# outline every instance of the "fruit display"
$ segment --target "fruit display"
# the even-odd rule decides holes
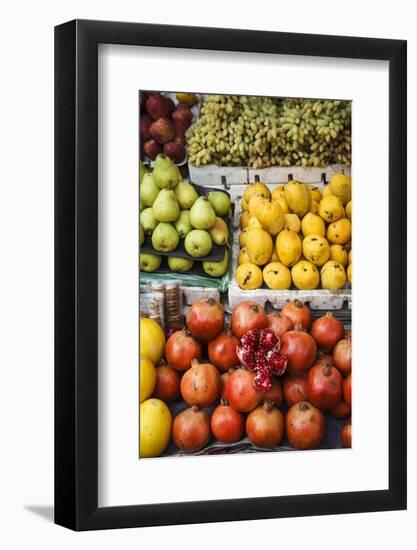
[[[288,303],[280,311],[267,313],[263,307],[253,302],[243,301],[234,308],[229,317],[220,303],[210,298],[202,298],[188,307],[185,313],[185,327],[181,330],[173,330],[166,339],[161,328],[153,320],[141,318],[140,379],[140,457],[208,452],[212,449],[220,449],[224,452],[249,449],[313,449],[351,446],[351,336],[339,319],[328,313],[313,319],[310,307],[296,299]]]
[[[333,163],[351,164],[351,105],[350,101],[238,96],[210,95],[204,99],[199,119],[185,132],[190,163],[196,166],[211,164],[222,166],[246,166],[256,168],[276,166],[326,166]]]
[[[185,159],[186,155],[185,142],[185,133],[191,124],[193,118],[193,114],[190,108],[198,99],[194,96],[195,100],[188,97],[192,94],[176,94],[177,104],[168,96],[158,92],[142,92],[140,96],[141,107],[140,126],[141,150],[141,158],[147,157],[154,161],[158,154],[164,153],[166,155],[176,163],[182,163]],[[180,100],[185,98],[185,102]]]
[[[351,271],[351,221],[347,216],[345,208],[349,205],[350,216],[352,207],[351,194],[351,177],[336,172],[326,188],[326,197],[318,187],[293,181],[277,186],[272,190],[260,181],[246,186],[241,201],[239,250],[234,277],[241,290],[256,290],[262,287],[272,290],[288,290],[294,288],[300,290],[314,290],[319,288],[333,291],[343,289],[352,282]]]
[[[154,167],[151,171],[143,171],[140,186],[140,233],[141,237],[140,268],[142,272],[151,273],[160,269],[162,261],[161,255],[168,255],[167,265],[172,272],[186,273],[193,269],[195,260],[202,260],[202,269],[209,277],[221,277],[227,272],[229,260],[228,248],[230,239],[228,225],[223,218],[229,214],[231,205],[229,195],[222,191],[211,191],[201,197],[195,186],[183,180],[178,168],[166,154],[162,153],[156,156]]]
[[[139,456],[144,457],[213,454],[275,450],[351,448],[352,372],[351,302],[352,259],[351,102],[340,100],[211,95],[149,91],[140,93],[139,230],[139,327],[140,331],[138,404],[140,421]]]

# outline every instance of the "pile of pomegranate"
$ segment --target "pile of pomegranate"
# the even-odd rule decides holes
[[[181,452],[199,452],[211,441],[216,440],[229,445],[247,436],[253,445],[260,448],[275,448],[285,439],[294,449],[313,449],[319,446],[325,436],[325,414],[346,421],[340,435],[341,446],[351,447],[351,335],[346,332],[342,322],[329,313],[313,321],[310,309],[298,300],[287,303],[279,313],[267,314],[260,304],[247,301],[238,304],[232,312],[230,326],[225,326],[225,313],[221,303],[209,298],[197,301],[187,310],[184,329],[172,333],[166,342],[165,355],[166,360],[157,367],[157,380],[154,396],[168,402],[182,400],[189,406],[175,417],[172,429],[172,439]]]
[[[193,116],[192,112],[188,106],[182,103],[175,104],[170,98],[158,92],[142,92],[140,97],[141,105],[140,126],[141,150],[140,152],[142,161],[145,156],[150,159],[154,160],[158,154],[163,153],[169,157],[175,162],[180,164],[185,158],[185,132],[191,124]]]

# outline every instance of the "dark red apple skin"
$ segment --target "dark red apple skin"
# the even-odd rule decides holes
[[[147,113],[155,120],[160,118],[169,116],[174,110],[174,103],[167,97],[163,96],[159,93],[148,93],[149,96],[145,104]]]
[[[185,157],[185,149],[182,144],[175,141],[170,141],[172,142],[165,143],[163,149],[164,154],[171,158],[175,162],[182,162]]]
[[[140,136],[142,141],[144,142],[150,139],[151,137],[149,130],[151,125],[153,121],[152,117],[148,114],[142,114],[140,118]]]
[[[163,150],[161,145],[153,139],[149,140],[143,144],[143,151],[146,155],[147,156],[153,160],[155,159],[158,154],[162,153]]]
[[[173,125],[171,121],[166,117],[162,117],[152,123],[149,129],[150,134],[158,143],[163,144],[173,140],[175,137],[175,130]]]

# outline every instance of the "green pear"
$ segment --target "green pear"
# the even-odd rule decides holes
[[[143,210],[140,214],[140,223],[142,224],[144,231],[146,235],[150,235],[154,231],[158,224],[158,220],[155,218],[152,207],[148,207]]]
[[[161,222],[157,226],[152,235],[152,245],[154,249],[160,252],[170,252],[176,249],[179,243],[179,238],[178,234],[173,225],[169,223]]]
[[[203,269],[206,274],[212,277],[218,277],[222,276],[227,272],[228,266],[228,250],[225,250],[224,258],[221,262],[207,261],[203,261]]]
[[[140,161],[139,172],[140,180],[140,184],[142,183],[144,175],[147,173],[148,173],[148,171],[142,161]]]
[[[153,180],[153,176],[151,172],[147,172],[144,176],[140,188],[140,199],[144,207],[148,207],[152,206],[160,190]]]
[[[140,246],[142,246],[145,240],[145,235],[144,230],[141,222],[140,224]]]
[[[184,181],[180,181],[175,189],[175,194],[180,207],[183,210],[189,210],[197,199],[198,195],[193,185]]]
[[[181,239],[184,239],[188,233],[192,230],[192,228],[189,217],[189,210],[182,210],[178,219],[175,223],[175,227]]]
[[[214,210],[210,202],[207,197],[199,197],[192,206],[190,210],[190,221],[193,227],[197,229],[206,230],[210,229],[214,226],[216,219],[216,215]]]
[[[141,198],[139,200],[139,210],[141,213],[144,208]]]
[[[190,270],[193,266],[195,261],[185,258],[172,256],[168,256],[168,264],[171,271],[176,272],[186,272]]]
[[[212,241],[207,231],[203,230],[196,229],[189,232],[185,238],[184,245],[186,252],[191,256],[196,258],[200,258],[206,256],[211,253],[212,247]]]
[[[153,170],[153,177],[156,184],[160,189],[167,188],[174,189],[182,179],[181,175],[176,165],[172,161],[169,157],[163,154],[159,154],[156,158],[155,163]]]
[[[226,216],[230,209],[230,200],[229,196],[225,193],[221,191],[208,192],[208,198],[217,216]]]
[[[219,245],[224,245],[228,244],[229,234],[229,230],[227,225],[222,218],[217,217],[214,226],[208,231],[211,237],[214,244]]]
[[[175,191],[168,189],[163,189],[159,191],[159,192],[152,206],[154,214],[157,220],[161,222],[175,222],[179,218],[180,212],[179,206],[175,196]]]
[[[147,272],[153,272],[157,270],[160,266],[162,262],[162,257],[154,254],[143,253],[145,254],[140,254],[140,270]]]

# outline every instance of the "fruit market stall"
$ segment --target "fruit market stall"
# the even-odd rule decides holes
[[[205,454],[350,447],[351,380],[352,232],[350,102],[344,101],[162,93],[141,94],[140,235],[140,389],[141,457],[182,454]],[[157,441],[146,440],[147,427],[156,422],[159,427]]]
[[[150,401],[163,410],[169,428],[161,442],[157,455],[237,453],[261,450],[287,450],[325,448],[341,448],[349,445],[351,394],[351,337],[347,322],[343,322],[331,313],[315,317],[307,306],[298,301],[290,302],[279,312],[268,313],[255,302],[241,302],[228,317],[219,301],[204,297],[186,309],[185,317],[174,313],[168,304],[168,324],[177,323],[164,333],[158,321],[143,317],[140,323],[141,337],[140,342],[141,434],[141,456],[157,456],[148,453],[147,422],[153,422],[146,413]],[[176,312],[182,310],[179,303]]]

